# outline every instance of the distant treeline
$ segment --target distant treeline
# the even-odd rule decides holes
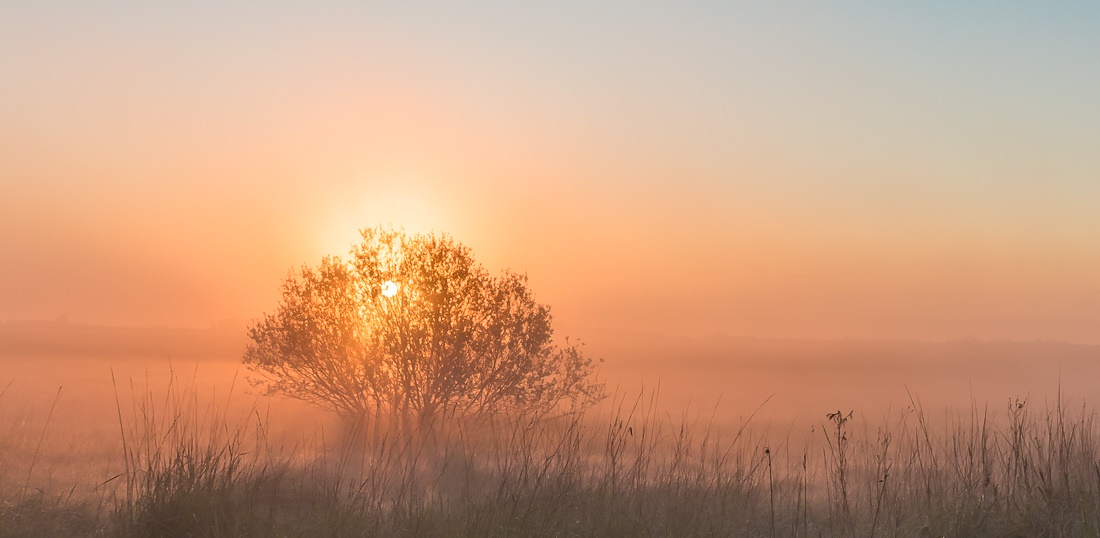
[[[244,350],[246,338],[244,329],[222,326],[204,329],[159,327],[111,327],[59,321],[10,321],[0,323],[0,358],[11,358],[45,356],[61,356],[171,358],[238,360]]]

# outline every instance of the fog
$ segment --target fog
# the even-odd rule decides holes
[[[858,420],[870,425],[919,405],[932,418],[984,408],[1000,416],[1017,400],[1039,405],[1055,403],[1058,398],[1073,404],[1100,401],[1100,347],[1057,342],[745,339],[729,337],[673,337],[641,332],[592,331],[584,352],[602,360],[597,376],[606,383],[611,402],[640,400],[674,421],[686,417],[714,421],[718,427],[734,428],[751,417],[753,426],[796,437],[825,421],[826,412],[853,411]],[[6,420],[41,426],[56,398],[56,408],[48,430],[51,438],[116,437],[118,426],[117,404],[127,406],[147,392],[163,396],[170,384],[193,390],[197,403],[230,402],[242,411],[258,406],[271,415],[272,427],[298,432],[335,423],[331,414],[304,402],[261,394],[249,381],[255,374],[239,363],[247,340],[244,326],[234,325],[209,329],[121,328],[58,321],[0,323],[0,386],[8,386],[0,405]]]

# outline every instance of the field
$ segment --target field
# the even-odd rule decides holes
[[[1094,412],[1100,348],[1048,343],[807,342],[721,339],[666,339],[638,334],[592,339],[613,395],[583,415],[532,420],[456,421],[418,429],[379,423],[356,429],[301,403],[253,394],[236,360],[240,339],[233,330],[114,332],[87,326],[4,326],[0,343],[0,536],[1092,536],[1100,534],[1100,432]]]

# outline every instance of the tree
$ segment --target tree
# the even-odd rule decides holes
[[[349,260],[326,256],[316,268],[305,267],[286,278],[277,310],[265,315],[248,330],[250,340],[242,362],[261,376],[256,382],[272,393],[280,393],[325,407],[351,419],[364,419],[372,413],[430,420],[443,415],[541,413],[565,407],[577,409],[603,397],[603,385],[593,380],[595,362],[568,340],[560,345],[554,342],[550,309],[536,302],[523,275],[507,271],[494,278],[473,258],[471,250],[446,235],[412,235],[390,229],[363,229],[361,243],[352,249]]]

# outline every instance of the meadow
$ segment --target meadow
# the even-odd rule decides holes
[[[1002,347],[972,343],[907,347],[914,360],[908,363],[881,343],[815,347],[817,354],[843,353],[855,363],[829,362],[829,368],[796,363],[807,343],[759,342],[737,343],[760,361],[721,365],[718,346],[709,357],[700,344],[646,345],[652,355],[676,349],[690,353],[673,368],[654,366],[640,349],[601,350],[611,356],[604,368],[614,395],[587,412],[542,419],[455,420],[413,429],[378,423],[352,428],[301,403],[255,395],[232,357],[233,342],[177,347],[171,361],[144,348],[112,353],[107,345],[90,357],[56,349],[36,355],[7,338],[0,374],[0,536],[1091,536],[1100,534],[1100,434],[1089,392],[1092,347]],[[1009,377],[1044,389],[1003,398],[981,382],[992,378],[1003,391],[1017,391]],[[1023,361],[1037,351],[1060,356],[1061,376],[1046,360]],[[934,384],[920,384],[917,363],[943,375]],[[661,381],[644,387],[628,376],[641,372]],[[986,355],[1007,357],[999,369],[984,369]],[[956,367],[949,376],[936,357],[956,357]],[[874,373],[870,360],[893,361],[888,371]],[[950,400],[951,380],[971,388]],[[617,352],[634,354],[635,364],[614,360]],[[885,393],[887,377],[896,380],[900,393]],[[955,379],[969,368],[988,376]],[[723,401],[716,398],[721,386],[735,391]],[[1027,364],[1045,368],[1043,380]]]

